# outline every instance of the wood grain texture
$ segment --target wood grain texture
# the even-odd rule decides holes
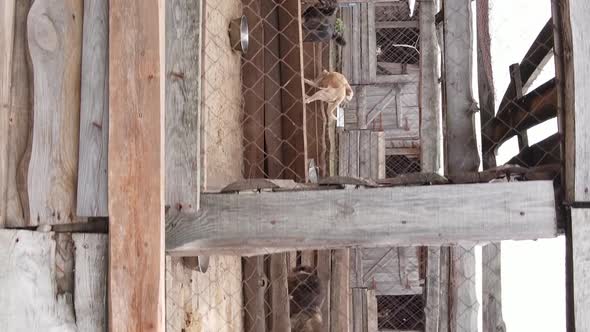
[[[470,0],[446,0],[444,4],[444,39],[445,43],[444,56],[444,70],[445,76],[444,81],[446,97],[446,161],[448,174],[469,171],[477,171],[479,164],[479,159],[476,141],[473,116],[475,104],[472,93],[472,56],[473,52],[472,37],[472,16]]]
[[[107,171],[108,151],[108,32],[108,2],[101,0],[85,0],[84,6],[81,85],[80,106],[80,133],[77,194],[77,215],[87,217],[108,217],[108,176]]]
[[[71,293],[65,294],[59,294],[56,282],[56,243],[52,233],[11,230],[0,230],[0,262],[3,267],[0,276],[0,284],[4,285],[3,290],[0,294],[0,304],[3,309],[0,319],[0,325],[7,331],[30,331],[34,332],[49,331],[77,331],[74,316]]]
[[[270,284],[272,316],[272,323],[270,327],[270,331],[283,332],[287,332],[291,331],[289,294],[287,278],[288,274],[287,255],[286,253],[282,253],[278,254],[274,254],[270,256],[270,274],[269,276]]]
[[[450,280],[451,284],[450,289],[451,302],[449,323],[451,331],[455,331],[459,332],[466,331],[477,331],[478,327],[477,318],[480,305],[477,298],[476,293],[475,254],[474,247],[470,245],[456,245],[451,248],[451,269]]]
[[[441,98],[441,87],[439,81],[440,53],[436,32],[435,17],[437,11],[437,7],[434,0],[420,2],[419,20],[420,28],[420,68],[420,88],[419,92],[420,100],[420,133],[421,163],[422,171],[427,172],[441,172],[443,164],[442,159],[443,154],[442,139],[443,132],[442,121]]]
[[[178,0],[166,1],[166,147],[165,151],[166,181],[166,204],[173,209],[188,211],[197,211],[199,204],[201,161],[200,157],[201,63],[201,0],[184,1]]]
[[[108,244],[108,234],[91,234],[80,233],[71,235],[75,246],[75,294],[74,303],[76,319],[76,323],[79,331],[98,332],[105,331],[107,327],[107,306],[106,302],[107,290]]]
[[[109,46],[109,123],[108,171],[109,219],[109,331],[139,330],[144,331],[164,331],[164,188],[164,25],[164,2],[156,0],[136,0],[132,1],[110,0]]]
[[[243,259],[243,286],[244,312],[247,313],[244,317],[244,325],[245,331],[262,332],[266,332],[265,295],[266,287],[268,284],[268,279],[265,274],[264,267],[264,255]]]
[[[31,78],[30,58],[27,43],[27,18],[31,5],[31,0],[18,0],[15,4],[15,19],[13,57],[12,62],[12,77],[10,94],[8,140],[8,161],[7,186],[6,227],[25,227],[35,223],[29,219],[29,209],[27,189],[27,176],[31,150],[32,123]]]
[[[29,14],[27,23],[28,31],[28,44],[32,62],[34,103],[34,116],[31,159],[28,176],[28,189],[31,224],[58,224],[75,222],[78,155],[80,103],[80,81],[82,37],[83,5],[81,1],[71,0],[34,1]]]
[[[331,291],[330,296],[330,327],[332,332],[350,331],[350,316],[351,300],[350,277],[350,249],[332,250],[332,275],[330,287]]]
[[[444,306],[444,301],[441,301],[440,296],[440,261],[441,247],[428,247],[426,274],[426,288],[425,319],[424,332],[439,332],[439,321],[441,302]]]
[[[9,129],[9,119],[11,99],[10,95],[12,76],[12,62],[14,41],[15,13],[15,0],[5,0],[0,3],[0,81],[0,229],[4,226],[7,218],[8,172],[8,156],[9,142],[8,137]]]
[[[569,203],[578,202],[590,202],[590,166],[587,161],[590,160],[590,137],[587,129],[590,125],[590,113],[585,111],[585,105],[590,104],[590,66],[586,55],[590,53],[590,45],[585,38],[590,32],[590,28],[586,23],[590,15],[590,3],[582,0],[560,1],[562,28],[563,60],[563,77],[561,78],[564,83],[565,147],[565,157],[566,165],[565,169],[566,199]]]
[[[590,210],[586,209],[572,209],[571,213],[572,221],[573,266],[574,296],[574,304],[575,326],[576,331],[586,331],[590,329],[590,316],[587,315],[590,310],[590,251],[588,247],[588,238],[590,234]]]
[[[216,194],[202,195],[202,210],[196,214],[170,215],[167,219],[167,252],[178,254],[214,250],[248,250],[264,248],[285,250],[313,248],[317,249],[340,247],[350,245],[388,246],[395,245],[439,245],[463,240],[476,242],[515,239],[531,239],[556,236],[556,219],[554,193],[551,181],[532,181],[526,182],[389,188],[261,193],[248,195]]]
[[[482,251],[482,332],[502,332],[507,330],[502,315],[502,291],[501,258],[501,243],[497,242],[483,246]]]
[[[331,309],[331,290],[332,268],[332,250],[319,250],[318,255],[317,270],[319,279],[325,288],[325,296],[324,303],[321,309],[322,319],[322,326],[319,332],[330,332],[331,326],[330,307]]]

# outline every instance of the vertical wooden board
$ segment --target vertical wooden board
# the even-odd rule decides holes
[[[316,251],[311,250],[301,251],[301,264],[304,265],[308,266],[315,267],[315,257]]]
[[[585,38],[588,34],[590,29],[586,23],[590,17],[590,3],[582,0],[569,0],[560,2],[561,8],[563,55],[563,81],[565,85],[564,107],[565,123],[566,199],[570,202],[590,202],[590,166],[587,161],[590,160],[590,150],[589,146],[590,140],[587,129],[590,125],[590,113],[585,111],[585,107],[590,101],[590,82],[587,78],[590,74],[590,67],[587,55],[590,51],[590,47]]]
[[[80,80],[83,8],[82,2],[73,0],[65,1],[54,0],[34,2],[28,15],[28,44],[32,62],[34,103],[34,113],[32,150],[28,176],[28,190],[30,205],[31,224],[59,224],[75,222],[78,152],[80,101]]]
[[[201,49],[201,0],[195,0],[183,1],[177,0],[166,1],[166,118],[165,160],[166,174],[166,204],[173,209],[185,211],[197,211],[199,204],[201,162],[200,157],[200,125]]]
[[[306,116],[307,122],[306,127],[308,159],[315,159],[316,165],[320,165],[319,163],[320,159],[319,156],[322,150],[322,144],[321,133],[324,127],[325,117],[322,113],[323,109],[323,101],[317,101],[306,105]],[[304,42],[302,46],[304,69],[304,77],[313,80],[318,76],[316,69],[316,45],[321,45],[317,43]],[[306,89],[305,93],[309,96],[313,95],[315,88],[305,84]]]
[[[60,295],[65,293],[74,294],[74,244],[71,233],[55,233],[56,251],[55,259],[56,273],[55,277],[56,281],[57,291]]]
[[[573,264],[574,305],[575,325],[576,331],[588,331],[590,328],[590,317],[587,312],[590,312],[590,251],[588,247],[588,238],[590,235],[590,210],[586,209],[576,209],[571,210],[572,234],[572,240],[573,250],[572,254]]]
[[[279,254],[274,254],[270,256],[270,276],[272,319],[272,324],[269,331],[278,332],[287,332],[291,331],[290,322],[290,318],[289,295],[287,279],[288,274],[287,257],[287,253],[283,253]]]
[[[31,77],[27,41],[27,17],[31,4],[30,0],[20,0],[15,3],[15,17],[14,40],[12,63],[12,75],[9,110],[9,121],[7,148],[8,153],[7,158],[8,165],[7,170],[7,192],[6,215],[6,227],[26,227],[30,224],[27,188],[27,173],[31,150],[32,118],[32,110],[30,94],[32,88],[30,84]]]
[[[349,172],[350,145],[349,143],[350,131],[340,130],[339,133],[338,146],[339,144],[339,156],[338,171],[340,176],[348,176]]]
[[[184,306],[186,292],[187,294],[188,283],[185,277],[182,257],[170,256],[166,256],[165,260],[166,272],[165,290],[166,298],[166,307],[165,311],[166,323],[166,331],[171,332],[180,332],[185,326],[185,314]]]
[[[459,245],[451,248],[451,259],[452,268],[451,279],[451,292],[452,305],[450,309],[450,325],[451,331],[477,331],[478,327],[477,319],[479,307],[475,289],[475,255],[473,247]]]
[[[365,299],[366,301],[366,294],[367,288],[352,288],[352,332],[369,332],[364,329],[365,317],[363,309],[366,307]]]
[[[322,326],[319,332],[329,332],[331,324],[330,323],[331,291],[332,263],[331,265],[332,257],[331,250],[319,250],[318,253],[317,270],[320,281],[324,287],[325,291],[325,296],[324,303],[321,309],[322,320]]]
[[[444,4],[444,25],[445,29],[444,34],[445,48],[444,52],[446,107],[446,158],[447,170],[449,174],[472,171],[478,171],[479,159],[476,143],[473,115],[474,100],[472,94],[472,17],[470,0],[446,0]]]
[[[369,84],[369,59],[370,55],[368,52],[368,42],[370,38],[368,31],[369,24],[368,17],[368,3],[360,3],[360,22],[359,26],[360,34],[360,48],[357,49],[357,52],[360,52],[361,60],[359,64],[360,68],[360,80],[362,84]]]
[[[265,296],[266,277],[264,271],[264,256],[256,256],[256,257],[243,258],[243,274],[244,282],[243,292],[244,300],[244,325],[245,331],[260,332],[266,331]]]
[[[361,23],[361,4],[354,4],[352,8],[352,23],[349,27],[351,30],[352,35],[351,36],[350,46],[346,46],[351,48],[352,56],[352,74],[349,80],[350,84],[357,84],[362,83],[361,76],[361,31],[360,27]]]
[[[77,215],[87,217],[108,216],[108,186],[107,163],[108,155],[107,151],[108,141],[108,2],[101,0],[85,0],[84,5],[83,32],[80,109],[80,134],[77,193]]]
[[[264,164],[265,158],[264,133],[265,86],[265,81],[263,77],[264,71],[265,54],[264,47],[264,27],[260,17],[261,11],[261,1],[255,0],[242,0],[243,11],[248,21],[249,29],[249,41],[248,52],[242,55],[242,75],[243,115],[242,126],[243,130],[244,162],[244,168],[243,173],[246,178],[261,178],[265,177],[265,169]]]
[[[363,250],[359,248],[355,248],[350,250],[350,255],[351,259],[350,264],[351,268],[350,273],[350,284],[352,288],[359,287],[364,287],[364,279],[363,281],[365,275],[363,265]]]
[[[385,179],[385,145],[384,132],[382,131],[380,132],[371,132],[371,178],[376,179]]]
[[[355,177],[359,177],[359,151],[360,131],[356,130],[352,130],[349,134],[350,135],[349,146],[349,172],[348,176]]]
[[[439,332],[449,332],[449,325],[450,301],[449,297],[450,285],[450,248],[446,246],[441,247],[440,264],[440,295],[439,302],[440,300],[439,315]]]
[[[15,0],[5,0],[0,3],[0,68],[0,228],[2,228],[6,222],[7,217],[8,171],[8,156],[9,142],[8,138],[9,128],[9,107],[11,103],[10,96],[12,73],[12,64],[13,48],[15,36],[14,34],[15,20]]]
[[[108,234],[91,234],[77,233],[79,234],[71,234],[75,245],[75,296],[74,300],[76,319],[76,323],[79,331],[94,331],[98,332],[106,330],[106,297],[108,256],[107,247]]]
[[[164,331],[164,124],[164,58],[165,54],[164,35],[164,2],[137,0],[130,1],[110,0],[109,28],[109,140],[108,153],[109,237],[109,329],[113,331],[139,330],[146,331]]]
[[[421,1],[419,15],[420,23],[420,88],[419,92],[420,108],[420,130],[421,164],[423,172],[440,172],[442,169],[442,158],[443,152],[442,147],[443,131],[442,127],[441,94],[439,79],[440,54],[436,32],[435,17],[437,10],[435,0]],[[401,109],[397,109],[398,113],[401,113]]]
[[[367,17],[368,25],[368,49],[367,53],[368,63],[368,68],[365,69],[368,73],[368,82],[372,83],[376,81],[377,64],[376,66],[377,59],[376,52],[376,41],[375,18],[375,3],[369,3],[367,12],[368,18]]]
[[[367,311],[367,331],[370,332],[378,331],[378,308],[376,295],[374,290],[368,289],[366,294],[367,300],[367,305],[366,303]]]
[[[359,176],[362,178],[370,178],[371,176],[371,130],[362,130],[359,134]]]
[[[330,315],[331,331],[336,332],[349,331],[350,325],[349,311],[350,309],[350,269],[350,256],[349,249],[332,250],[332,272],[330,301],[331,305],[330,310]]]
[[[342,19],[345,27],[344,32],[344,36],[346,41],[348,45],[342,48],[342,72],[345,77],[347,77],[351,83],[353,78],[352,73],[352,68],[353,64],[352,53],[355,49],[351,46],[352,40],[352,28],[353,24],[352,17],[352,13],[353,11],[351,7],[343,7],[342,10]]]
[[[55,280],[56,276],[56,244],[53,233],[25,231],[21,230],[0,230],[0,263],[3,267],[0,276],[0,282],[3,286],[3,290],[0,294],[0,305],[4,310],[0,316],[0,326],[7,331],[30,331],[34,332],[49,331],[77,331],[74,319],[73,304],[71,300],[71,294],[59,294]]]
[[[426,274],[426,293],[425,316],[425,321],[424,332],[439,332],[439,316],[441,304],[446,305],[440,301],[440,259],[441,247],[428,247]]]
[[[280,48],[278,35],[279,23],[277,5],[275,1],[261,1],[261,16],[265,18],[262,22],[264,29],[264,97],[265,102],[264,107],[264,112],[265,142],[267,158],[267,174],[269,178],[274,179],[282,177],[284,161],[281,146],[281,142],[283,138],[281,118],[281,99],[280,86],[281,78],[280,67],[278,64],[280,57]]]
[[[368,125],[368,118],[369,110],[367,106],[367,85],[361,85],[356,87],[356,93],[355,97],[357,102],[357,107],[356,111],[357,115],[357,129],[366,129]]]
[[[301,12],[301,2],[294,0],[283,1],[278,8],[280,40],[281,68],[281,78],[282,110],[284,115],[282,119],[282,127],[284,141],[282,146],[285,169],[284,178],[291,179],[301,182],[306,180],[306,163],[307,159],[306,146],[306,109],[303,100],[304,85],[302,80],[303,72],[303,55],[301,51],[302,37],[302,30],[300,22]]]
[[[483,332],[505,331],[506,327],[502,315],[502,305],[501,252],[501,242],[496,243],[492,243],[482,247],[482,328]]]

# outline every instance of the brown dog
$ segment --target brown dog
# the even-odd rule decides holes
[[[327,113],[334,119],[338,119],[334,113],[337,108],[345,99],[348,101],[352,100],[353,96],[353,91],[344,75],[337,72],[330,72],[323,70],[322,74],[314,81],[304,79],[305,83],[311,86],[318,88],[320,90],[311,96],[312,97],[305,96],[304,100],[306,104],[319,100],[328,103]]]

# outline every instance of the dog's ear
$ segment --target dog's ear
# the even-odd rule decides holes
[[[329,72],[325,69],[323,69],[322,72],[323,73],[325,74]]]

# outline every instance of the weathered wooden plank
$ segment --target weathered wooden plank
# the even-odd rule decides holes
[[[393,29],[419,29],[422,33],[422,29],[420,28],[419,21],[382,21],[380,22],[376,22],[375,24],[375,28],[380,29],[386,29],[384,28]],[[421,3],[420,11],[421,11],[425,10]]]
[[[301,2],[290,0],[281,3],[278,8],[279,32],[281,63],[281,98],[283,114],[282,121],[282,127],[283,137],[288,138],[282,146],[284,165],[289,166],[284,169],[283,177],[301,182],[305,182],[307,174],[306,169],[307,164],[306,141],[306,107],[303,101],[304,83],[302,79],[303,75],[303,55],[301,51],[302,37],[302,28],[300,23],[301,11]]]
[[[243,133],[244,168],[243,173],[245,177],[256,178],[260,178],[265,177],[265,156],[264,135],[260,134],[264,132],[265,80],[261,78],[265,63],[264,38],[264,27],[261,17],[261,1],[253,0],[241,0],[244,14],[247,19],[249,27],[249,40],[248,51],[242,55],[242,84],[243,106],[243,119],[241,124]],[[295,38],[294,42],[299,41]]]
[[[347,77],[350,82],[352,82],[353,76],[352,69],[353,65],[352,56],[354,48],[349,46],[350,47],[342,47],[342,74]],[[352,28],[353,24],[352,17],[352,7],[342,7],[342,18],[344,25],[348,28],[344,29],[344,38],[348,43],[352,43]]]
[[[332,277],[330,286],[331,290],[330,299],[331,306],[330,307],[330,327],[332,332],[350,331],[350,303],[351,299],[350,288],[350,253],[349,249],[332,250]]]
[[[381,179],[385,178],[385,147],[384,132],[373,132],[371,133],[370,158],[371,167],[370,174],[370,178],[375,179]]]
[[[108,2],[99,0],[86,0],[84,4],[83,33],[81,80],[79,155],[77,193],[77,215],[87,217],[108,216],[108,188],[107,163],[108,155],[107,151],[108,143]]]
[[[27,188],[27,174],[31,149],[32,124],[31,77],[27,41],[27,18],[31,4],[30,0],[22,0],[15,3],[15,16],[14,39],[12,66],[12,75],[10,96],[9,117],[8,140],[6,141],[8,154],[7,183],[7,191],[6,214],[6,227],[26,227],[30,224]],[[0,226],[2,223],[2,217],[0,217]]]
[[[330,308],[331,306],[331,290],[332,268],[332,250],[319,250],[318,253],[317,271],[320,281],[324,286],[325,292],[325,296],[324,303],[321,309],[322,321],[322,326],[319,332],[330,332],[331,326]]]
[[[367,288],[356,288],[352,288],[352,332],[368,332],[367,329],[366,313],[367,305],[366,300],[367,300],[366,296]]]
[[[444,25],[445,29],[444,34],[445,45],[444,54],[446,106],[446,129],[448,134],[446,138],[446,158],[447,170],[449,174],[465,171],[474,171],[478,169],[479,163],[479,157],[476,143],[474,123],[473,119],[475,103],[472,94],[472,56],[473,52],[472,37],[472,13],[470,0],[446,0],[444,4],[445,21]]]
[[[375,9],[375,4],[368,4],[367,9],[367,15],[368,29],[366,38],[368,43],[367,55],[368,61],[368,68],[365,69],[368,73],[368,82],[373,84],[376,80],[377,70],[377,62],[376,51],[376,46]]]
[[[506,327],[502,317],[501,260],[501,243],[493,243],[482,247],[482,304],[483,308],[482,321],[483,332],[506,331]]]
[[[80,79],[82,36],[83,2],[71,0],[67,1],[54,0],[34,2],[28,15],[28,44],[32,63],[34,103],[34,115],[31,158],[28,176],[28,196],[29,194],[31,224],[58,224],[75,222],[78,153],[80,102]]]
[[[450,327],[449,325],[450,307],[451,302],[449,297],[450,287],[450,269],[451,265],[450,258],[450,248],[446,246],[441,247],[440,264],[440,295],[439,302],[440,300],[439,315],[439,332],[448,332]]]
[[[366,113],[366,122],[369,123],[373,122],[377,117],[379,115],[393,102],[395,102],[398,97],[400,93],[400,88],[396,86],[393,86],[386,96],[374,106],[371,110]],[[400,109],[396,107],[396,112],[400,112]],[[368,104],[371,105],[373,104]]]
[[[451,331],[477,331],[478,324],[477,321],[478,312],[480,304],[478,302],[475,289],[476,280],[475,267],[475,252],[472,246],[468,245],[458,245],[451,247],[451,271],[450,280],[451,284],[450,289],[451,298],[450,319],[450,325]]]
[[[425,322],[424,331],[427,332],[439,332],[439,319],[441,302],[440,299],[440,254],[441,250],[440,247],[428,247],[427,259],[426,286]]]
[[[74,319],[74,313],[71,293],[65,294],[59,294],[55,280],[56,276],[56,244],[52,233],[18,230],[0,230],[0,261],[3,271],[0,275],[0,282],[3,286],[3,290],[0,294],[0,304],[3,309],[0,321],[3,330],[10,331],[77,331]]]
[[[165,261],[163,248],[164,240],[164,154],[165,64],[164,21],[165,7],[162,1],[149,1],[137,0],[131,1],[111,0],[109,10],[109,124],[108,169],[109,223],[109,330],[118,331],[134,330],[151,331],[164,331],[164,277]]]
[[[108,234],[85,234],[81,233],[72,235],[75,247],[75,295],[74,299],[76,322],[79,331],[97,331],[95,332],[105,331],[107,326],[106,319],[107,272],[108,260]]]
[[[435,18],[437,7],[434,0],[420,2],[419,14],[420,30],[420,64],[421,62],[420,71],[420,132],[421,162],[422,170],[428,172],[440,172],[442,167],[442,122],[441,99],[441,90],[439,80],[440,54],[436,32]],[[401,113],[401,108],[396,111]]]
[[[552,181],[530,181],[526,182],[363,189],[355,190],[332,190],[260,193],[248,195],[216,194],[202,195],[202,211],[195,214],[180,214],[167,216],[166,240],[168,253],[177,255],[212,250],[237,250],[246,251],[260,248],[285,250],[314,248],[318,249],[348,246],[439,245],[465,241],[480,242],[512,239],[517,240],[556,236],[556,218],[554,193]]]
[[[201,162],[200,153],[200,142],[201,60],[201,17],[202,9],[200,0],[173,0],[166,2],[166,97],[166,141],[165,157],[166,177],[166,203],[170,208],[186,211],[197,211],[199,204]]]
[[[572,224],[572,240],[573,250],[572,254],[573,266],[574,301],[575,331],[586,331],[590,329],[590,317],[587,312],[590,312],[590,251],[588,247],[588,238],[590,235],[590,209],[579,209],[575,208],[571,210]]]
[[[590,72],[590,66],[586,55],[590,53],[590,46],[584,36],[588,35],[590,28],[586,23],[590,15],[590,3],[582,0],[570,0],[560,2],[562,27],[563,65],[563,76],[560,80],[564,82],[564,102],[565,140],[565,175],[566,201],[571,202],[590,202],[590,166],[587,162],[590,158],[590,140],[587,129],[590,125],[590,113],[585,111],[585,105],[590,104],[590,83],[588,79]]]
[[[282,134],[281,117],[282,112],[280,86],[281,79],[280,74],[280,66],[276,65],[280,56],[280,51],[279,38],[273,38],[276,34],[279,28],[278,13],[278,8],[275,1],[261,1],[261,14],[265,19],[261,21],[264,26],[264,53],[264,112],[265,140],[267,159],[267,172],[268,178],[280,178],[284,166],[283,155],[281,147]]]
[[[11,99],[12,63],[16,14],[15,9],[15,0],[6,0],[0,3],[1,14],[0,15],[0,118],[0,229],[4,226],[7,218],[8,178],[8,152],[9,146],[8,142],[9,124],[9,119]]]
[[[261,332],[266,331],[265,298],[265,293],[268,280],[264,271],[264,256],[260,256],[252,257],[243,259],[243,283],[244,309],[245,313],[244,320],[244,331]]]
[[[56,271],[55,279],[56,279],[57,292],[61,294],[67,293],[74,294],[74,244],[72,238],[72,234],[68,233],[60,233],[55,235],[56,249],[56,255],[55,259]]]
[[[367,331],[369,332],[378,331],[378,308],[376,295],[374,289],[368,289],[366,294],[367,300],[367,314],[366,312],[367,320]]]
[[[291,331],[290,320],[289,293],[287,279],[288,274],[287,257],[287,253],[283,253],[279,254],[274,254],[270,256],[270,284],[271,292],[272,324],[269,331],[286,332]]]
[[[356,130],[349,131],[349,161],[348,172],[347,176],[355,177],[359,177],[360,166],[359,163],[359,151],[360,135],[360,131]]]
[[[372,131],[368,130],[361,130],[359,134],[359,154],[358,152],[359,159],[359,176],[362,178],[371,178],[371,135]]]
[[[358,248],[353,248],[355,249],[350,249],[350,253],[351,259],[350,263],[351,267],[350,276],[350,281],[351,287],[355,288],[364,287],[364,282],[363,278],[365,274],[365,272],[363,268],[362,249]]]

